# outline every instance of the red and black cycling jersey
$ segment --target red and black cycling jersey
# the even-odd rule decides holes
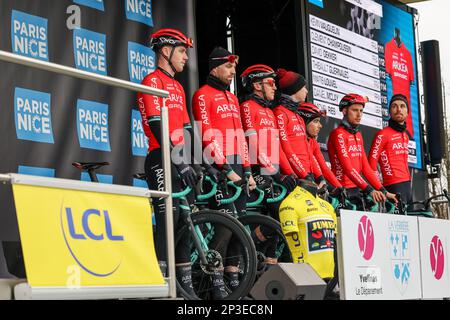
[[[249,168],[248,147],[245,138],[244,131],[242,125],[239,104],[237,97],[227,90],[220,90],[206,84],[195,92],[192,100],[193,114],[196,121],[201,122],[201,132],[203,148],[214,158],[214,161],[220,168],[227,163],[226,157],[230,155],[240,155],[244,168]]]
[[[368,183],[363,178],[360,173],[362,173],[372,187],[379,191],[382,187],[382,186],[369,164],[364,148],[363,138],[360,132],[352,133],[347,130],[342,124],[331,132],[327,145],[332,169],[333,172],[344,188],[353,188],[357,187],[364,191],[368,187]]]
[[[142,84],[154,88],[168,91],[169,95],[166,99],[166,107],[168,108],[169,120],[169,134],[173,145],[184,144],[183,128],[190,127],[190,120],[187,112],[185,94],[183,87],[178,81],[160,69],[157,69],[148,75],[143,79]],[[148,94],[138,93],[137,97],[139,110],[142,117],[144,131],[149,140],[149,151],[160,148],[160,144],[156,138],[159,134],[153,134],[149,125],[149,121],[160,121],[161,108],[163,104],[163,98]]]
[[[334,174],[328,166],[324,158],[319,145],[318,143],[315,139],[309,138],[309,143],[310,149],[313,155],[313,158],[317,165],[320,169],[324,177],[330,184],[336,188],[342,187],[341,183],[339,182]]]
[[[278,128],[280,131],[280,139],[282,148],[294,172],[299,178],[303,179],[312,173],[317,178],[321,176],[321,172],[316,162],[314,161],[313,156],[308,143],[305,123],[302,117],[297,113],[290,110],[282,105],[278,105],[273,111],[276,117]]]
[[[386,186],[403,182],[410,181],[411,178],[408,166],[408,149],[409,137],[407,132],[399,132],[388,126],[377,133],[374,138],[369,155],[369,163],[373,170],[377,171],[378,164],[380,164],[383,180],[383,185]]]
[[[280,169],[282,174],[289,175],[294,173],[281,147],[278,128],[277,128],[275,116],[270,108],[261,105],[253,99],[249,99],[241,104],[241,112],[243,125],[248,142],[250,153],[251,164],[257,164],[269,171],[271,175],[278,171],[277,165]]]

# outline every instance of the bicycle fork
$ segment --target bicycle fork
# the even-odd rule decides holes
[[[181,199],[180,210],[180,214],[182,219],[187,226],[190,233],[193,239],[194,245],[200,257],[200,260],[203,265],[207,265],[208,261],[204,251],[208,251],[208,246],[207,248],[206,242],[200,231],[196,229],[191,218],[191,209],[186,199],[185,199]]]

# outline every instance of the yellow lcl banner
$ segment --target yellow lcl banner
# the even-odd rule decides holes
[[[143,197],[91,192],[24,185],[13,185],[14,196],[28,283],[33,287],[65,287],[161,285],[165,283],[158,265],[153,242],[151,211],[148,199]]]

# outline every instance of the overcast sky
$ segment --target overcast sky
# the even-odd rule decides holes
[[[415,7],[419,12],[419,23],[418,27],[419,31],[419,41],[432,40],[438,40],[440,48],[441,73],[446,89],[446,98],[447,112],[450,107],[450,27],[450,0],[432,0],[421,2],[423,3],[411,4],[410,6]]]

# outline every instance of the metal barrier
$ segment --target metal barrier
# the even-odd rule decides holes
[[[0,50],[0,61],[4,61],[59,74],[99,83],[119,88],[158,96],[163,98],[167,98],[169,94],[167,91],[161,90],[115,78],[96,74],[80,70],[62,65],[26,57]],[[149,190],[149,197],[161,197],[165,198],[166,212],[172,212],[173,208],[172,200],[171,173],[171,160],[169,147],[170,143],[169,136],[168,109],[165,104],[165,99],[163,99],[163,104],[161,110],[161,126],[162,140],[163,164],[165,187],[165,191]],[[173,215],[167,213],[166,219],[168,279],[169,291],[168,298],[176,298],[175,254],[173,227]],[[7,174],[0,174],[0,181],[7,182],[11,182],[11,176]]]

